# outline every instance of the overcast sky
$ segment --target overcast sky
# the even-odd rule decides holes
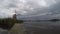
[[[55,17],[60,16],[60,0],[0,0],[0,17],[11,17],[14,13],[15,9],[17,12],[17,14],[20,14],[24,16],[34,17],[37,16],[43,16],[47,15],[45,16],[49,15],[53,17]]]

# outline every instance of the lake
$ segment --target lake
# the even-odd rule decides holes
[[[38,21],[40,22],[36,21],[26,21],[22,24],[24,25],[22,25],[26,32],[24,33],[27,34],[60,34],[60,21]]]

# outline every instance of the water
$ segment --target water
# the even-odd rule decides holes
[[[0,34],[8,34],[8,30],[0,29]]]
[[[32,34],[32,33],[35,34],[60,34],[60,21],[53,22],[51,21],[41,21],[39,22],[35,21],[31,22],[33,21],[29,22],[31,21],[28,21],[24,22],[22,26],[23,26],[26,31],[26,34],[29,34],[27,33]]]

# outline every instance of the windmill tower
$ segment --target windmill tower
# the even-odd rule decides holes
[[[15,9],[15,15],[14,13],[13,17],[15,20],[17,15],[16,16],[16,11]]]

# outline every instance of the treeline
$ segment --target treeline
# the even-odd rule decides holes
[[[23,23],[23,21],[22,20],[18,20],[13,18],[0,18],[0,28],[7,29],[8,29],[8,30],[12,28],[15,23]]]
[[[60,19],[52,19],[49,21],[60,21]]]

